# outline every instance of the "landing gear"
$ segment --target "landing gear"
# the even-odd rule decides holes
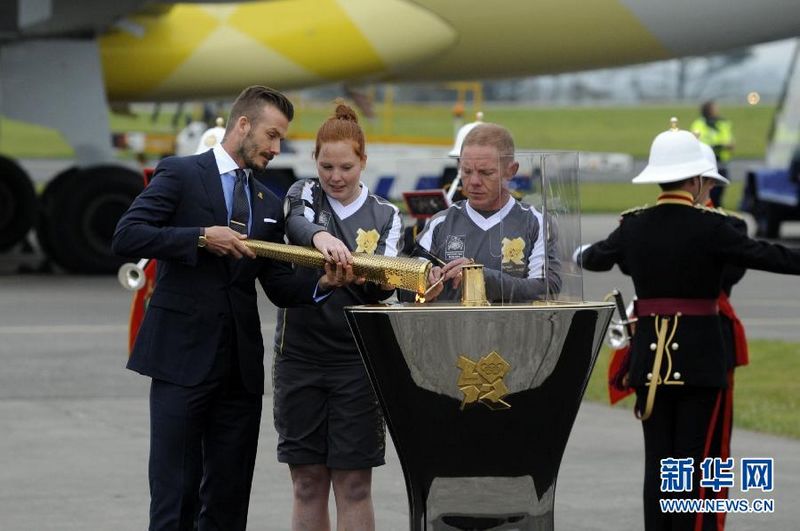
[[[0,156],[0,251],[7,250],[23,240],[36,221],[37,211],[37,200],[34,187],[28,175],[20,166],[10,159]]]
[[[37,225],[37,235],[43,250],[58,265],[71,272],[92,274],[115,273],[126,260],[114,255],[111,250],[111,241],[117,222],[136,196],[142,191],[144,184],[140,173],[130,169],[114,165],[100,165],[81,169],[71,168],[58,175],[48,184],[41,198],[40,216]]]

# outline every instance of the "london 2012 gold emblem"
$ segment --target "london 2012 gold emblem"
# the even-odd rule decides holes
[[[502,263],[505,264],[513,263],[519,265],[523,264],[525,244],[524,240],[520,237],[510,239],[505,237],[501,242]]]
[[[358,228],[356,238],[357,248],[355,252],[359,252],[369,254],[374,254],[378,244],[380,236],[377,230],[373,229],[366,231],[362,228]]]
[[[478,402],[482,403],[493,410],[506,409],[512,407],[502,399],[508,394],[508,389],[502,380],[512,366],[494,351],[475,362],[464,356],[460,356],[456,365],[461,371],[457,384],[464,395],[461,405],[461,411],[468,405]]]

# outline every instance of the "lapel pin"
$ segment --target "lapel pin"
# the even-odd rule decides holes
[[[259,191],[257,194],[257,195],[259,199],[263,199],[263,193]]]

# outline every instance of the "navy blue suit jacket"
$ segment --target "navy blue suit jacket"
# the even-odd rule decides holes
[[[243,381],[249,392],[264,393],[263,342],[256,300],[255,279],[259,280],[271,301],[279,307],[312,304],[316,281],[306,275],[295,276],[291,265],[263,258],[257,259],[220,257],[196,246],[203,227],[227,224],[227,212],[219,173],[213,151],[197,155],[164,159],[158,166],[152,180],[119,221],[113,239],[112,250],[121,256],[154,258],[158,260],[157,282],[127,367],[142,374],[183,386],[197,385],[207,378],[214,365],[225,322],[232,322]],[[283,242],[284,219],[281,201],[255,178],[250,178],[252,216],[251,239]]]

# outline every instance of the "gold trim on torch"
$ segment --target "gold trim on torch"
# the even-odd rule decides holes
[[[432,265],[430,261],[423,259],[403,257],[393,257],[361,253],[352,253],[353,259],[353,271],[356,276],[363,277],[372,282],[391,285],[398,288],[422,294],[427,288],[428,273]],[[313,248],[304,247],[258,240],[246,240],[242,242],[249,247],[256,255],[269,258],[292,263],[299,266],[322,269],[326,260],[321,252]]]

